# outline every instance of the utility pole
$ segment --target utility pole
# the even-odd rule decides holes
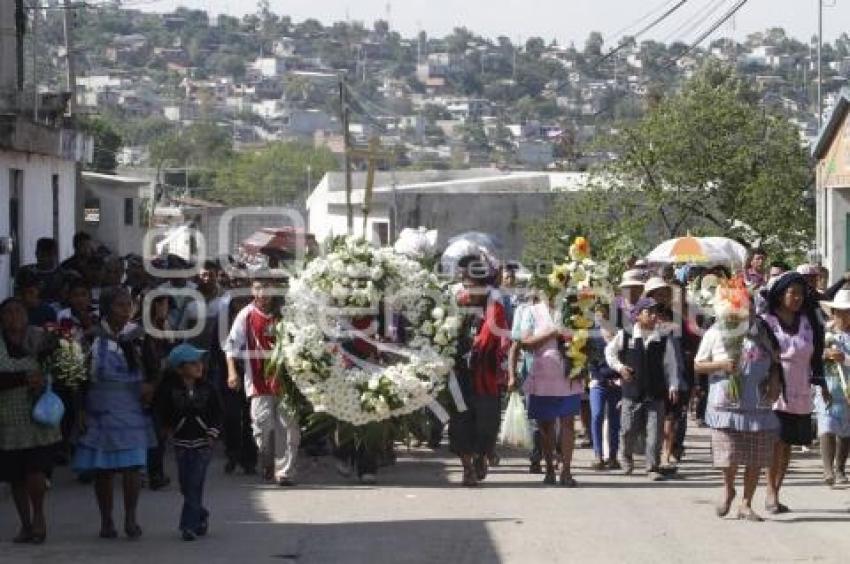
[[[69,115],[72,116],[76,114],[76,83],[73,58],[73,29],[71,0],[64,0],[63,21],[65,49],[66,51],[66,87],[70,95],[68,110]]]
[[[822,78],[822,59],[823,27],[823,0],[818,0],[818,34],[817,57],[817,94],[818,132],[822,127],[823,115]]]
[[[33,5],[32,34],[32,51],[33,73],[33,121],[38,122],[39,103],[38,88],[38,27],[39,9],[38,0],[36,0]]]
[[[345,77],[341,74],[339,80],[339,94],[340,112],[341,130],[343,139],[344,151],[345,182],[347,220],[347,235],[353,235],[353,230],[354,220],[353,216],[352,193],[351,152],[349,133],[349,110],[347,102],[346,92]]]

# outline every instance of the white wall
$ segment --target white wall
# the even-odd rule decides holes
[[[824,264],[830,271],[830,281],[836,281],[844,273],[850,270],[850,266],[847,262],[846,251],[846,234],[850,226],[847,221],[847,215],[850,211],[850,188],[843,187],[839,188],[827,188],[826,193],[827,207],[826,211],[827,219],[826,242],[819,247],[824,259]],[[820,237],[823,230],[823,222],[819,221],[817,225]]]
[[[76,176],[74,162],[56,158],[17,152],[0,151],[0,232],[0,236],[9,236],[9,191],[10,169],[23,169],[23,190],[20,214],[22,227],[21,240],[17,242],[21,255],[21,264],[35,262],[35,248],[37,240],[42,237],[53,237],[53,214],[52,175],[59,174],[59,226],[58,237],[60,261],[72,253],[72,242],[75,226],[75,194]],[[10,256],[0,254],[0,300],[10,294]]]

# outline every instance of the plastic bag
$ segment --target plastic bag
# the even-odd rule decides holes
[[[501,427],[499,437],[500,444],[526,449],[531,449],[533,446],[533,441],[531,429],[522,397],[518,392],[512,392],[510,396]]]
[[[46,388],[33,407],[32,417],[35,422],[48,427],[55,427],[59,426],[65,411],[65,407],[60,397],[52,391],[52,386],[49,378]]]

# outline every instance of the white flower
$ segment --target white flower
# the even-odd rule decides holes
[[[445,316],[445,311],[443,308],[437,307],[433,309],[432,313],[432,317],[433,319],[438,321],[442,320]]]

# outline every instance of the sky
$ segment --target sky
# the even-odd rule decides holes
[[[291,16],[295,22],[314,17],[325,24],[348,19],[361,21],[369,25],[376,19],[388,19],[392,28],[410,37],[421,29],[434,36],[444,36],[457,26],[465,26],[476,33],[493,38],[503,34],[515,41],[537,36],[566,45],[572,41],[581,46],[590,31],[601,31],[608,45],[616,44],[624,29],[633,34],[648,22],[654,17],[676,4],[677,0],[269,0],[273,12]],[[782,27],[793,37],[807,42],[817,31],[817,7],[819,1],[824,3],[824,37],[829,40],[850,29],[850,0],[754,0],[749,0],[733,18],[710,38],[732,37],[740,40],[750,33],[777,26]],[[702,30],[736,4],[736,0],[687,0],[686,4],[662,24],[642,37],[670,42],[677,40],[691,43]],[[171,11],[180,6],[205,9],[212,14],[226,13],[239,16],[256,10],[256,1],[249,0],[123,0],[124,5],[150,11]],[[711,15],[699,26],[700,16]]]

